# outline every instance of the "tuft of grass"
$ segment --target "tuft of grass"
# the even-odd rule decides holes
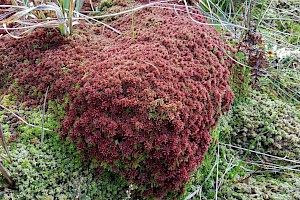
[[[20,38],[25,35],[31,32],[35,29],[40,27],[45,28],[57,28],[60,30],[61,34],[65,36],[72,35],[74,25],[79,24],[80,19],[87,21],[92,21],[103,25],[107,27],[120,34],[120,32],[112,27],[102,22],[95,19],[95,17],[91,17],[80,12],[84,4],[84,0],[60,0],[56,3],[52,1],[30,2],[26,0],[16,1],[12,0],[12,5],[0,5],[0,9],[4,12],[0,16],[0,23],[2,26],[0,29],[5,30],[7,34],[14,38]]]
[[[15,38],[20,38],[20,36],[29,32],[36,28],[41,27],[59,28],[62,35],[68,35],[72,33],[72,26],[77,23],[73,18],[73,15],[76,10],[82,7],[84,1],[76,1],[75,5],[72,0],[66,0],[64,1],[60,1],[56,4],[52,2],[42,3],[38,5],[34,5],[33,3],[26,1],[22,1],[18,4],[6,5],[0,5],[0,8],[4,9],[8,12],[6,12],[0,16],[0,22],[2,25],[4,30],[11,36]],[[17,35],[10,33],[10,30],[18,30],[21,32]],[[18,25],[11,28],[8,27],[8,25],[12,24],[15,23]]]

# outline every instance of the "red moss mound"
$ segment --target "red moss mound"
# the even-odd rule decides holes
[[[49,85],[49,99],[61,99],[67,94],[70,102],[67,107],[66,119],[62,122],[63,131],[62,136],[67,137],[78,145],[78,149],[86,154],[89,159],[95,158],[106,163],[115,171],[123,175],[141,187],[143,195],[161,198],[169,193],[182,191],[190,175],[201,163],[210,143],[209,132],[216,124],[221,113],[227,110],[234,96],[228,85],[228,68],[231,64],[220,48],[228,49],[213,28],[192,22],[184,13],[177,14],[171,9],[144,9],[134,14],[134,30],[137,38],[132,38],[132,17],[128,16],[110,24],[124,33],[120,36],[104,28],[88,29],[83,33],[78,32],[69,40],[62,39],[56,32],[38,31],[28,38],[20,40],[4,39],[0,42],[0,76],[5,78],[6,83],[12,80],[18,79],[18,84],[24,86],[20,95],[28,100],[35,99],[31,86],[44,93]],[[198,21],[206,22],[201,15],[193,15]]]

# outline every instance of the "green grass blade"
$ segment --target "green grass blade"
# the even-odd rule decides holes
[[[82,9],[84,2],[84,0],[76,0],[76,2],[75,11],[78,12]]]

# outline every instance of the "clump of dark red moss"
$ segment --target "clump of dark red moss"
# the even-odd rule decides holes
[[[16,90],[22,99],[36,104],[49,86],[49,99],[57,99],[61,102],[68,98],[65,118],[62,122],[62,137],[67,138],[77,144],[79,150],[87,155],[88,159],[96,159],[107,164],[112,170],[121,174],[140,187],[141,195],[162,198],[169,194],[178,195],[182,191],[190,175],[201,163],[211,141],[209,133],[216,124],[222,112],[227,111],[233,98],[233,94],[229,88],[228,80],[229,70],[232,64],[222,51],[230,49],[224,43],[215,29],[209,26],[194,23],[183,13],[175,13],[172,9],[148,8],[134,13],[134,31],[137,37],[133,37],[132,26],[132,16],[125,16],[110,24],[121,31],[124,35],[119,35],[109,30],[102,28],[75,29],[73,37],[66,39],[62,38],[57,32],[50,30],[37,30],[27,38],[16,40],[4,38],[0,40],[0,76],[5,82],[2,87],[8,88],[16,79],[22,90]],[[195,13],[194,18],[201,22],[206,22],[205,17]]]

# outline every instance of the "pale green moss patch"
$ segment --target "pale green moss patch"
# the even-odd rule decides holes
[[[249,148],[252,143],[253,145],[253,149],[262,152],[267,152],[270,154],[295,159],[300,159],[300,113],[297,108],[290,104],[277,99],[272,99],[268,97],[268,95],[253,91],[247,101],[247,102],[240,104],[233,108],[233,117],[230,124],[234,131],[231,137],[231,141],[236,144],[245,148]]]

